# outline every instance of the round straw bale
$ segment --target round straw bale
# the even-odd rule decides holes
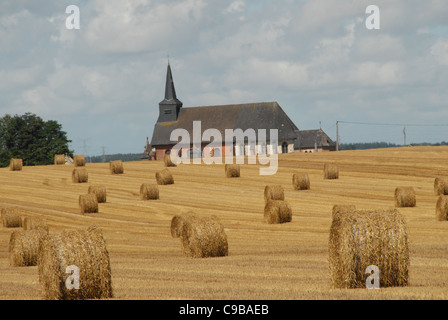
[[[1,210],[1,214],[3,225],[3,226],[7,228],[11,228],[22,227],[22,218],[20,209],[16,207],[10,207],[6,208],[2,208]]]
[[[99,203],[105,203],[106,201],[107,194],[106,193],[106,189],[104,186],[100,185],[90,185],[88,189],[88,194],[93,194],[96,196],[98,204]]]
[[[395,190],[395,206],[398,207],[415,207],[416,205],[416,196],[413,187],[397,187]]]
[[[143,183],[140,188],[140,199],[145,200],[158,200],[159,198],[159,189],[157,184]]]
[[[181,236],[181,241],[184,253],[189,257],[200,258],[226,256],[228,255],[228,247],[227,236],[223,226],[216,216],[212,216],[209,218],[200,218],[196,216],[191,216],[187,219],[183,220]]]
[[[227,178],[240,177],[240,168],[239,164],[226,164],[225,166],[225,170],[226,176]]]
[[[159,185],[163,185],[174,184],[174,180],[172,175],[170,171],[167,168],[155,173],[156,180]]]
[[[95,194],[88,194],[84,195],[80,195],[79,198],[79,204],[81,213],[85,214],[86,213],[97,213],[98,211],[98,203],[97,198]]]
[[[306,190],[310,189],[310,181],[307,173],[294,173],[292,179],[293,189],[296,190]]]
[[[10,161],[10,167],[9,165],[10,171],[21,171],[23,166],[23,160],[21,159],[11,158]]]
[[[448,196],[446,195],[440,195],[436,203],[436,219],[439,221],[444,221],[448,220]]]
[[[339,170],[337,165],[332,163],[328,163],[324,164],[324,179],[338,179],[339,177]]]
[[[170,227],[172,238],[177,238],[181,237],[182,230],[184,221],[189,219],[191,216],[195,216],[196,215],[192,212],[187,212],[189,213],[174,216],[171,221],[171,227]]]
[[[10,266],[36,266],[38,258],[39,243],[43,236],[48,235],[48,229],[38,228],[39,229],[27,230],[19,230],[12,232],[10,237],[9,248],[9,254]]]
[[[403,217],[396,208],[391,210],[350,210],[334,218],[330,229],[329,246],[329,263],[332,285],[337,288],[366,288],[366,280],[369,275],[364,272],[369,265],[376,265],[380,271],[380,287],[403,286],[408,285],[409,251],[407,238],[406,223]]]
[[[80,167],[85,166],[86,161],[85,160],[85,156],[83,155],[74,155],[73,159],[73,163],[75,167]]]
[[[164,159],[164,163],[165,167],[176,167],[177,165],[173,162],[172,162],[170,154],[165,154]]]
[[[110,169],[110,173],[113,174],[123,174],[124,172],[124,170],[122,160],[113,160],[115,161],[110,161],[109,165]]]
[[[270,200],[265,204],[264,211],[264,219],[266,223],[273,224],[279,224],[289,222],[291,222],[292,218],[292,211],[290,206],[288,202],[283,200]]]
[[[264,191],[264,195],[265,205],[268,201],[273,200],[284,200],[284,190],[282,186],[280,185],[270,185],[266,186],[265,187]]]
[[[437,177],[434,182],[434,193],[437,195],[448,195],[448,179]]]
[[[38,265],[39,281],[41,286],[44,299],[53,300],[96,299],[113,297],[110,262],[109,255],[101,229],[95,226],[90,226],[87,230],[65,231],[59,234],[44,236],[40,242],[38,258]],[[71,287],[70,284],[76,284],[67,277],[72,277],[70,273],[66,273],[69,266],[76,266],[79,271],[79,289]]]
[[[72,181],[75,183],[84,183],[88,182],[88,173],[86,169],[84,168],[74,168],[72,172]]]
[[[48,231],[49,230],[46,219],[45,219],[38,217],[24,217],[23,222],[23,229],[26,230],[43,229]]]
[[[61,165],[65,164],[65,155],[63,154],[56,154],[54,157],[54,164],[57,165]]]

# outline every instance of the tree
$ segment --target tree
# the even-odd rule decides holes
[[[46,165],[54,163],[54,154],[73,154],[68,145],[72,141],[67,139],[67,134],[62,130],[62,126],[53,120],[46,121],[34,114],[30,113],[26,113],[22,116],[16,115],[6,115],[0,119],[0,167],[8,166],[11,158],[22,158],[24,165]]]

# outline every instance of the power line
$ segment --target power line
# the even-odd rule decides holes
[[[407,127],[405,126],[414,127],[448,127],[448,124],[413,124],[393,123],[375,123],[361,122],[341,121],[336,121],[339,123],[351,124],[368,125],[388,126],[402,126]]]

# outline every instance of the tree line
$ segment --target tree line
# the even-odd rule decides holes
[[[10,158],[18,158],[23,159],[23,165],[28,166],[54,164],[54,154],[67,154],[72,155],[73,151],[69,149],[69,143],[72,141],[67,138],[67,133],[62,130],[62,126],[54,120],[45,121],[37,115],[30,113],[25,113],[23,116],[16,115],[12,116],[8,114],[0,119],[0,167],[4,167],[9,166]]]

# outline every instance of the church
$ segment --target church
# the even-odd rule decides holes
[[[256,143],[246,140],[242,142],[234,141],[230,145],[224,141],[219,145],[209,149],[210,141],[200,141],[201,149],[196,154],[191,143],[187,156],[192,157],[206,153],[215,156],[233,155],[238,156],[244,155],[292,153],[297,152],[317,152],[332,151],[336,150],[336,145],[322,129],[301,131],[288,116],[277,102],[259,102],[239,104],[205,106],[185,108],[176,95],[170,63],[168,61],[164,100],[159,103],[159,115],[153,131],[151,142],[147,139],[143,159],[163,160],[165,154],[170,153],[178,141],[171,141],[171,133],[177,129],[185,129],[192,137],[193,133],[193,123],[199,121],[201,125],[200,137],[203,137],[202,133],[208,129],[216,129],[224,136],[226,130],[231,129],[235,130],[240,129],[245,132],[250,129],[259,132],[263,129],[268,132],[264,140],[258,139]],[[271,138],[269,133],[274,128],[277,133],[275,140]],[[186,156],[180,154],[180,150],[175,150],[179,156]]]

